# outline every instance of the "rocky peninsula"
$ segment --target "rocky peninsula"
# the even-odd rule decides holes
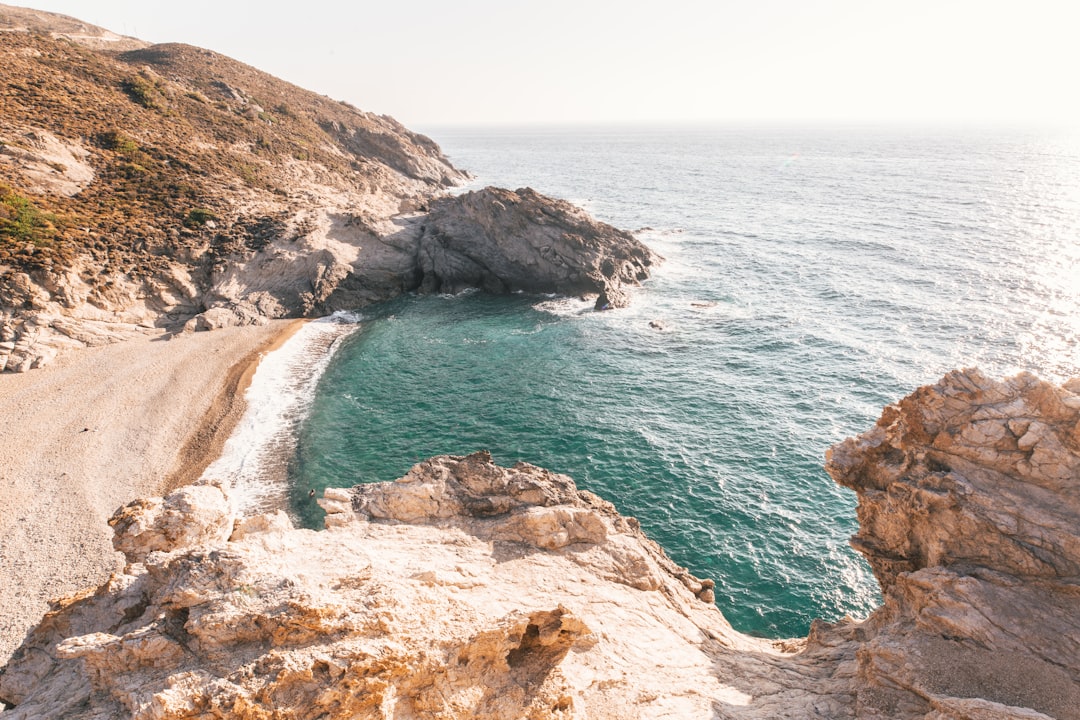
[[[712,602],[712,584],[677,566],[629,519],[567,478],[527,464],[498,468],[486,453],[428,459],[396,482],[325,491],[326,532],[294,529],[284,514],[234,518],[224,489],[211,484],[184,487],[168,496],[129,503],[109,520],[127,566],[101,586],[58,599],[0,675],[0,696],[18,718],[594,718],[922,718],[929,720],[1080,718],[1080,621],[1076,616],[1080,505],[1074,488],[1080,473],[1080,381],[1056,387],[1025,374],[1000,383],[968,370],[954,373],[885,409],[876,427],[831,449],[826,467],[836,480],[858,492],[861,528],[853,543],[870,560],[886,600],[866,621],[815,622],[808,639],[768,641],[735,633]]]
[[[352,310],[408,292],[452,292],[474,286],[493,292],[532,291],[598,295],[598,307],[626,304],[626,287],[646,278],[658,257],[628,234],[593,219],[576,207],[529,190],[486,189],[448,198],[445,191],[467,179],[429,138],[409,131],[395,120],[314,94],[212,51],[180,44],[152,45],[62,16],[0,5],[0,56],[6,83],[0,94],[0,370],[20,372],[45,365],[67,348],[102,345],[139,335],[265,323],[267,319],[319,317],[340,309]]]

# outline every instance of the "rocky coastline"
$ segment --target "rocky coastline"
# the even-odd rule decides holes
[[[59,599],[0,674],[0,696],[17,718],[401,718],[921,718],[928,720],[1080,718],[1080,628],[1076,617],[1080,457],[1080,381],[1054,386],[1027,374],[997,382],[969,369],[954,373],[887,408],[874,428],[831,449],[826,466],[833,478],[858,492],[860,528],[852,543],[869,559],[884,593],[884,604],[865,621],[815,622],[807,639],[772,641],[739,635],[712,604],[712,584],[679,567],[629,519],[567,478],[527,464],[498,468],[486,453],[426,460],[397,481],[325,491],[326,531],[295,530],[283,513],[238,519],[230,511],[226,489],[212,484],[185,487],[164,498],[134,501],[109,520],[128,565],[101,586]]]
[[[6,430],[1,454],[5,512],[0,518],[0,570],[9,581],[0,590],[0,663],[44,610],[48,598],[99,582],[119,567],[103,523],[118,503],[168,491],[212,461],[243,407],[242,389],[264,350],[298,320],[361,307],[409,292],[454,292],[470,286],[501,293],[520,291],[596,294],[600,308],[626,303],[626,288],[643,280],[659,258],[628,234],[596,221],[576,207],[532,191],[489,188],[451,196],[468,175],[453,167],[434,142],[395,121],[304,90],[209,50],[178,44],[152,45],[64,16],[0,4],[0,55],[6,84],[0,93],[0,388]]]
[[[318,317],[390,299],[405,292],[454,292],[471,286],[501,293],[517,291],[596,295],[598,309],[627,304],[627,288],[642,281],[660,258],[628,234],[596,220],[571,205],[524,188],[516,191],[488,188],[451,197],[447,191],[470,178],[451,164],[434,142],[394,121],[312,93],[208,50],[179,44],[152,45],[62,16],[0,5],[0,59],[12,80],[0,96],[0,371],[21,372],[46,365],[65,350],[120,341],[132,337],[266,323],[269,319]]]
[[[178,44],[150,45],[70,18],[0,5],[0,56],[12,79],[0,94],[0,382],[8,420],[0,561],[5,576],[0,699],[9,718],[222,718],[840,718],[953,720],[1080,719],[1080,499],[1080,379],[1056,386],[1025,374],[997,382],[973,370],[958,371],[886,408],[874,429],[831,448],[825,466],[835,481],[857,492],[860,530],[851,543],[868,559],[885,602],[868,619],[815,622],[807,639],[763,640],[735,632],[713,603],[713,583],[678,566],[628,518],[566,477],[526,464],[498,468],[486,453],[431,458],[397,481],[325,491],[326,531],[295,529],[284,513],[239,518],[221,484],[183,485],[182,465],[209,461],[226,423],[207,427],[207,418],[234,415],[241,380],[295,319],[355,309],[405,293],[536,292],[594,295],[597,310],[622,306],[661,258],[628,234],[528,188],[450,192],[467,179],[431,141],[394,121],[303,90],[208,50]]]

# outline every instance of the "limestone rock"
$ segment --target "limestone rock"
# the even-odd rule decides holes
[[[743,675],[762,675],[783,655],[768,642],[737,636],[714,607],[695,596],[709,585],[679,568],[611,505],[575,487],[571,479],[525,464],[501,469],[484,453],[464,457],[439,457],[420,464],[399,482],[328,491],[322,501],[339,521],[324,533],[293,529],[281,515],[238,520],[228,541],[221,539],[220,489],[190,487],[165,499],[130,505],[119,512],[113,527],[132,564],[96,592],[59,600],[0,675],[0,697],[13,705],[10,718],[132,718],[396,717],[525,718],[705,716],[718,701],[744,702],[756,689]],[[190,511],[193,530],[178,533],[176,519]],[[737,661],[735,647],[759,653],[746,662]]]
[[[10,164],[27,180],[28,190],[39,193],[50,193],[71,197],[87,187],[94,179],[94,170],[85,162],[90,153],[76,140],[65,142],[46,130],[31,128],[25,132],[15,136],[0,135],[0,164]]]
[[[941,697],[978,698],[1005,706],[1026,707],[1056,718],[1080,718],[1080,618],[1075,611],[1080,594],[1077,583],[1080,567],[1080,395],[1024,374],[996,383],[975,370],[954,371],[936,385],[924,387],[885,411],[873,430],[833,447],[826,468],[838,482],[858,492],[860,529],[852,544],[867,557],[883,589],[886,602],[866,623],[875,636],[859,651],[860,716],[886,718],[934,711],[933,717],[1030,717],[986,705],[964,711]]]
[[[884,604],[864,621],[815,622],[805,640],[768,641],[735,633],[712,603],[713,585],[676,566],[633,520],[563,476],[524,463],[498,468],[487,453],[431,458],[395,482],[327,490],[320,502],[328,514],[325,532],[294,529],[283,513],[234,520],[218,487],[197,487],[123,507],[111,521],[130,564],[100,588],[59,599],[0,674],[0,698],[11,705],[4,718],[331,718],[765,718],[973,720],[1080,719],[1080,621],[1076,583],[1080,382],[1056,387],[1025,374],[999,383],[963,370],[887,408],[875,428],[830,450],[827,470],[859,495],[860,532],[854,540],[883,584]]]
[[[113,546],[124,554],[129,563],[143,562],[150,553],[205,546],[213,547],[227,540],[233,531],[233,518],[227,498],[221,488],[211,485],[195,485],[180,488],[164,498],[140,499],[122,507],[109,519],[109,524],[114,530]]]

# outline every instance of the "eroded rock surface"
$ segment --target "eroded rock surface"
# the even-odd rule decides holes
[[[946,698],[980,698],[1003,705],[1030,708],[1056,718],[1080,718],[1080,484],[1080,380],[1056,387],[1025,373],[998,383],[973,370],[955,372],[886,409],[873,430],[833,447],[826,466],[836,481],[858,492],[860,529],[852,544],[867,557],[884,591],[885,603],[864,625],[869,638],[859,651],[859,706],[861,717],[904,717],[936,712],[932,717],[1030,717],[1015,711],[977,709],[980,705]]]
[[[7,713],[15,718],[300,718],[525,718],[707,716],[716,702],[739,704],[766,687],[740,677],[749,667],[761,677],[783,653],[767,641],[744,638],[732,631],[711,601],[711,585],[677,566],[629,520],[597,496],[578,490],[570,479],[526,464],[501,469],[484,453],[464,457],[438,457],[420,464],[398,482],[326,491],[327,532],[294,529],[283,514],[236,519],[230,539],[219,537],[223,491],[215,486],[181,489],[166,499],[128,504],[113,519],[117,545],[133,563],[101,589],[60,600],[0,675],[0,697],[17,705]],[[750,660],[716,672],[718,659],[739,649],[753,653]],[[175,519],[190,508],[188,529],[181,533]]]
[[[516,191],[490,188],[436,201],[426,219],[420,245],[421,289],[431,292],[455,292],[468,287],[479,287],[495,292],[522,290],[528,292],[595,293],[602,295],[597,308],[625,306],[629,301],[623,288],[635,285],[649,276],[651,266],[661,259],[627,233],[596,221],[584,211],[564,201],[550,199],[527,187]]]
[[[128,568],[97,590],[58,600],[0,675],[0,698],[15,705],[5,716],[21,718],[768,718],[921,718],[925,720],[990,720],[1080,717],[1080,634],[1076,585],[1080,382],[1057,388],[1025,374],[999,383],[964,370],[887,408],[875,429],[830,451],[828,471],[859,494],[860,532],[853,542],[867,555],[884,589],[885,602],[867,621],[816,622],[807,640],[769,641],[736,634],[712,603],[712,584],[675,565],[636,523],[567,478],[527,464],[498,468],[486,453],[426,460],[396,482],[326,490],[327,532],[294,529],[285,514],[232,518],[223,491],[214,485],[182,489],[165,499],[128,504],[111,522]]]

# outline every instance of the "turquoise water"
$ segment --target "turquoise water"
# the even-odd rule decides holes
[[[667,259],[626,310],[595,314],[578,300],[530,296],[492,297],[481,294],[405,298],[363,311],[362,329],[346,338],[318,384],[292,463],[294,510],[313,526],[322,522],[308,489],[394,479],[428,455],[489,449],[502,464],[523,460],[564,472],[636,518],[676,561],[717,582],[717,604],[738,630],[766,636],[804,635],[812,618],[867,614],[879,600],[873,577],[846,540],[856,529],[853,494],[834,485],[821,468],[827,446],[870,427],[883,406],[956,366],[977,365],[997,375],[1028,368],[1052,379],[1077,374],[1080,307],[1080,151],[1071,137],[1057,134],[713,128],[690,130],[429,130],[456,164],[479,175],[479,184],[526,185],[580,203],[600,218],[632,230]]]

